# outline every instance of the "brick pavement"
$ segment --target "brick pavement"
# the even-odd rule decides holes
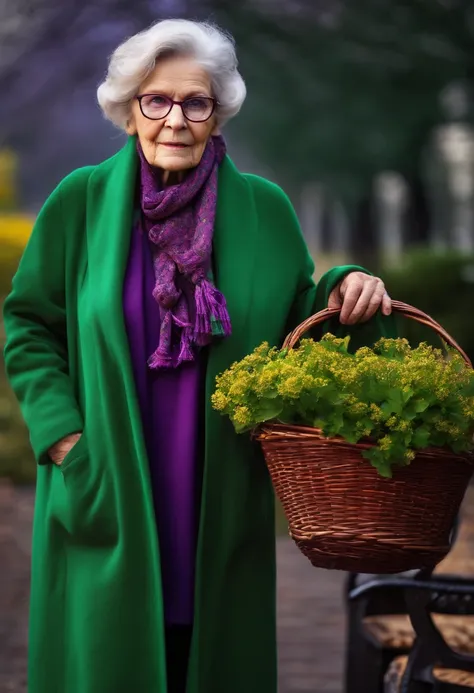
[[[343,693],[343,665],[345,628],[343,606],[343,591],[344,575],[338,572],[315,569],[299,551],[290,539],[280,538],[277,544],[278,570],[278,636],[279,658],[279,693]]]
[[[278,543],[278,631],[280,670],[280,693],[341,693],[343,646],[342,575],[315,570],[288,538],[279,538]],[[26,693],[26,652],[30,541],[33,494],[31,489],[16,489],[0,483],[0,693]]]
[[[342,693],[344,642],[343,586],[344,576],[339,573],[314,569],[288,538],[279,538],[277,544],[278,568],[278,629],[280,693]],[[30,541],[33,494],[31,488],[15,489],[0,481],[0,693],[26,693],[26,652]],[[463,508],[463,523],[453,551],[437,569],[441,572],[474,576],[474,485],[468,489]]]
[[[26,652],[30,541],[33,493],[30,489],[24,489],[20,492],[0,482],[0,693],[26,693]]]

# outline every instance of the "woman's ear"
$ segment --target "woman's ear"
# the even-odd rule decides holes
[[[137,133],[137,129],[135,119],[133,115],[132,114],[128,120],[127,120],[125,128],[127,134],[130,135],[136,135]]]

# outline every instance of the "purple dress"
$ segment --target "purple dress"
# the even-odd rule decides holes
[[[160,318],[159,307],[152,295],[155,282],[152,255],[147,235],[138,223],[133,228],[123,296],[124,315],[150,468],[153,495],[160,548],[165,620],[166,625],[192,624],[193,618],[195,563],[201,480],[201,425],[200,414],[203,410],[203,385],[205,351],[193,362],[172,370],[151,371],[146,362],[159,342]]]

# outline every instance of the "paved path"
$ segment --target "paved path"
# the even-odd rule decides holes
[[[344,638],[343,589],[344,576],[339,573],[314,569],[288,538],[280,538],[277,545],[278,561],[278,624],[280,693],[342,693]],[[33,495],[32,489],[15,489],[0,481],[0,693],[26,693],[26,652],[30,541]],[[474,576],[474,486],[468,489],[463,508],[463,523],[453,551],[438,568],[443,572]]]
[[[278,540],[278,598],[280,677],[279,693],[342,693],[342,667],[344,631],[342,609],[342,575],[315,570],[286,537]],[[0,483],[0,693],[26,693],[26,651],[30,540],[33,494],[30,489],[16,490]]]
[[[11,487],[0,483],[0,693],[26,693],[26,652],[30,541],[33,494],[31,490],[24,490],[17,492]]]
[[[315,569],[299,551],[290,539],[278,539],[278,625],[280,693],[342,693],[344,642],[343,586],[344,576],[340,573]]]

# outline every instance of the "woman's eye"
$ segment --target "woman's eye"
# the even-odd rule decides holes
[[[151,100],[151,104],[158,106],[163,106],[167,105],[167,101],[164,97],[158,96],[154,96]]]
[[[202,98],[193,98],[191,99],[187,99],[186,102],[186,106],[188,109],[195,110],[201,110],[206,108],[207,106],[207,100]]]

